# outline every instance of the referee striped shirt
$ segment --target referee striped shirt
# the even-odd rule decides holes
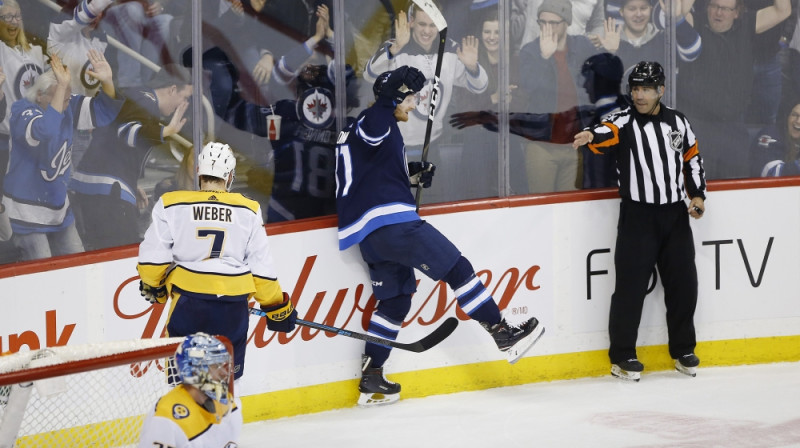
[[[659,205],[673,203],[698,196],[705,199],[706,184],[702,160],[698,150],[696,137],[687,119],[682,113],[661,104],[659,113],[655,115],[643,115],[631,107],[609,116],[602,122],[589,130],[595,135],[588,148],[595,153],[616,156],[620,196],[637,202]]]

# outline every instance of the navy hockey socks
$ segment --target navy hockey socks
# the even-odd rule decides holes
[[[411,303],[411,295],[403,295],[390,299],[380,300],[375,311],[371,318],[367,333],[387,339],[396,340],[404,319],[410,309]],[[371,367],[381,368],[390,355],[391,348],[386,346],[367,342],[365,346],[365,350],[364,354],[372,358]]]

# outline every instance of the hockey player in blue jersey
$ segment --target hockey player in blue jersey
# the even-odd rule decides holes
[[[500,350],[505,353],[509,362],[514,363],[525,354],[545,331],[534,316],[518,326],[509,325],[491,295],[482,284],[470,263],[449,240],[417,214],[411,187],[430,187],[435,167],[429,162],[407,162],[403,137],[398,126],[398,121],[405,121],[418,100],[417,94],[424,85],[425,77],[417,68],[405,66],[380,74],[374,84],[375,103],[360,114],[356,121],[341,132],[337,147],[337,202],[339,246],[342,251],[358,243],[362,257],[368,266],[374,295],[378,302],[369,324],[368,332],[394,341],[411,306],[411,297],[416,289],[415,268],[434,280],[443,280],[454,290],[460,308],[489,332]],[[359,387],[361,393],[358,404],[365,406],[394,402],[399,399],[400,385],[389,381],[383,375],[383,366],[392,350],[388,347],[367,342],[362,360],[362,376]]]
[[[3,204],[7,210],[14,234],[13,242],[21,251],[24,259],[29,260],[84,251],[77,231],[67,192],[67,184],[70,179],[72,140],[75,129],[87,130],[110,124],[118,114],[122,101],[116,100],[111,68],[100,51],[90,50],[88,56],[93,69],[87,70],[88,74],[101,81],[102,91],[94,98],[70,94],[70,73],[55,54],[51,56],[51,70],[40,75],[21,99],[12,104],[10,122],[12,150],[4,186]]]

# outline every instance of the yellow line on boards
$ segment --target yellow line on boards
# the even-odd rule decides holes
[[[593,351],[523,358],[513,366],[504,361],[495,361],[452,366],[393,374],[387,373],[387,379],[403,384],[401,395],[404,399],[540,382],[609,375],[610,366],[605,349]],[[348,380],[242,397],[243,418],[246,423],[355,406],[358,396],[358,379]],[[701,360],[700,370],[705,367],[800,361],[800,335],[699,342],[696,351]],[[670,358],[666,345],[638,347],[637,354],[648,372],[674,369],[674,361]]]

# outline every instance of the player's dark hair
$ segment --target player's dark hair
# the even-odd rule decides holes
[[[147,86],[153,89],[158,89],[175,85],[180,88],[191,83],[191,72],[186,68],[177,64],[171,63],[166,65],[159,71],[153,77],[147,84]]]

